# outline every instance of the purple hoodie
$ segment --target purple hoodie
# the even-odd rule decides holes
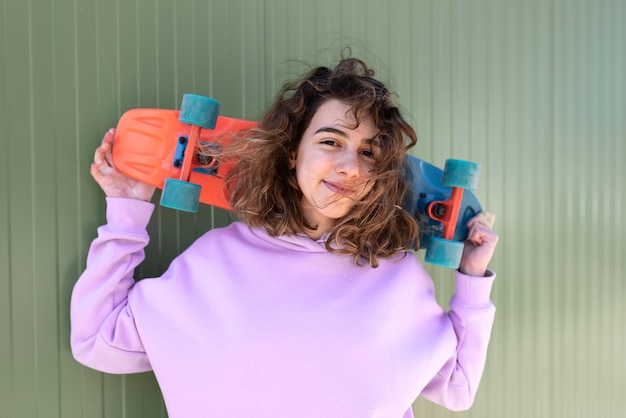
[[[433,282],[412,253],[381,261],[378,268],[356,266],[352,257],[326,252],[323,242],[299,235],[275,237],[239,222],[207,232],[172,262],[163,276],[134,282],[134,268],[144,260],[144,248],[149,240],[146,230],[154,205],[131,199],[107,198],[107,225],[101,226],[88,254],[86,269],[74,287],[71,305],[71,346],[76,360],[92,368],[109,373],[131,373],[153,370],[159,382],[170,417],[272,417],[319,417],[391,418],[412,417],[411,405],[419,394],[452,410],[468,409],[472,404],[484,367],[495,310],[489,298],[494,277],[470,277],[456,272],[456,290],[447,313],[435,300]]]

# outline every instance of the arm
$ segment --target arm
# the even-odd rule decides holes
[[[151,370],[134,322],[133,313],[128,301],[135,282],[133,277],[134,269],[144,258],[144,248],[150,240],[145,229],[153,210],[152,204],[138,200],[114,198],[107,198],[107,224],[98,229],[98,236],[92,243],[87,259],[87,266],[74,288],[71,301],[71,346],[74,357],[81,363],[95,369],[111,373],[130,373]]]
[[[150,366],[135,327],[132,310],[128,303],[134,284],[133,273],[135,268],[144,258],[144,248],[150,240],[145,229],[153,210],[153,205],[149,203],[154,192],[153,187],[134,180],[116,170],[111,155],[115,130],[111,129],[105,135],[100,145],[95,151],[91,174],[107,196],[107,224],[99,228],[97,238],[93,241],[88,256],[86,269],[75,286],[71,301],[71,345],[74,356],[79,362],[96,369],[112,373],[129,373],[149,370]]]
[[[472,277],[456,272],[456,291],[450,302],[451,309],[448,314],[457,338],[457,346],[441,369],[422,392],[422,396],[451,410],[464,410],[469,408],[472,404],[482,376],[486,360],[487,350],[494,318],[495,308],[489,297],[495,275],[488,271],[486,277]]]
[[[456,290],[450,302],[450,310],[448,314],[457,338],[456,348],[442,368],[422,392],[423,396],[452,410],[467,410],[472,404],[483,373],[495,312],[495,307],[489,298],[495,274],[487,269],[498,241],[498,237],[492,229],[495,216],[490,213],[481,213],[468,221],[468,237],[464,244],[464,251],[459,270],[456,274]]]

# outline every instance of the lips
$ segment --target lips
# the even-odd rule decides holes
[[[334,193],[339,195],[348,197],[354,195],[356,191],[356,187],[352,185],[347,185],[342,183],[338,183],[327,181],[322,182]]]

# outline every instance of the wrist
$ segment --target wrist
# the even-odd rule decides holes
[[[485,277],[487,273],[487,268],[474,268],[462,266],[460,266],[458,270],[461,274],[463,274],[467,276],[478,277]]]

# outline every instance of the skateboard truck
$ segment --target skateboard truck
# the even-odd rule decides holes
[[[202,128],[211,129],[215,128],[220,105],[218,101],[198,95],[185,94],[182,101],[179,118],[180,122],[191,125],[188,137],[183,136],[179,137],[174,159],[173,165],[180,168],[180,174],[178,179],[172,178],[165,179],[160,204],[165,207],[191,212],[196,212],[202,187],[198,184],[189,182],[195,150],[200,141],[200,132]]]
[[[463,196],[464,189],[456,187],[453,187],[450,199],[445,201],[433,201],[427,204],[426,209],[426,214],[432,219],[441,222],[443,225],[443,231],[442,238],[449,240],[453,239],[457,221]]]
[[[426,252],[425,261],[450,268],[458,268],[462,257],[464,243],[454,240],[465,190],[472,191],[476,188],[480,171],[480,166],[472,162],[461,160],[448,159],[445,164],[444,170],[442,175],[441,184],[452,189],[449,200],[434,200],[428,203],[425,210],[427,216],[434,221],[440,222],[443,226],[443,232],[440,237],[436,236],[431,236]]]

